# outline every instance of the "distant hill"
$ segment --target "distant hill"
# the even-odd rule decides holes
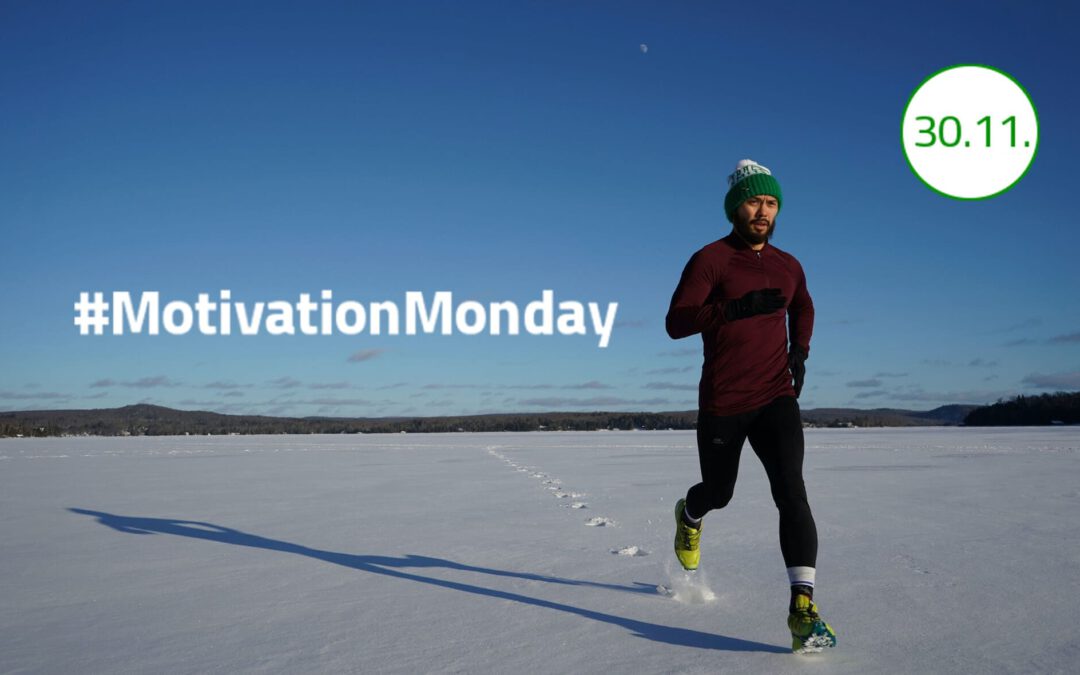
[[[184,411],[156,405],[139,404],[109,409],[22,411],[0,413],[0,437],[84,435],[112,436],[145,435],[389,433],[457,432],[630,429],[694,429],[698,412],[688,411],[655,413],[583,412],[524,413],[434,417],[343,418],[329,417],[278,417],[247,415],[230,415],[205,411]],[[869,426],[936,426],[960,424],[978,405],[949,405],[926,411],[890,409],[815,409],[802,411],[804,425],[826,427]]]
[[[976,405],[947,405],[927,411],[918,411],[884,408],[868,410],[840,408],[822,408],[802,411],[803,423],[815,426],[897,426],[944,426],[961,424],[969,413],[980,407]]]

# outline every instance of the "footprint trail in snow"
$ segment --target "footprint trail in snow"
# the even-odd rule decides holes
[[[487,450],[490,455],[505,462],[509,467],[540,481],[542,487],[550,492],[553,497],[560,502],[560,506],[573,510],[586,510],[590,508],[588,502],[582,500],[587,494],[570,490],[565,487],[561,479],[551,476],[537,467],[520,465],[511,458],[500,452],[499,446],[487,446]],[[608,517],[598,516],[585,519],[584,524],[591,527],[610,527],[616,525],[616,521]]]
[[[587,494],[568,489],[559,478],[551,476],[538,467],[520,464],[500,451],[499,446],[487,446],[487,450],[490,455],[502,461],[518,473],[525,474],[539,482],[541,487],[549,492],[561,507],[577,511],[590,509],[588,502],[582,500]],[[667,577],[672,580],[666,585],[658,586],[658,593],[682,602],[704,602],[715,598],[711,591],[689,581],[682,583],[673,579],[669,564]],[[631,558],[647,556],[649,552],[639,545],[630,545],[615,549],[610,549],[610,554]],[[584,525],[590,527],[617,527],[617,523],[614,519],[603,516],[593,516],[584,520]]]

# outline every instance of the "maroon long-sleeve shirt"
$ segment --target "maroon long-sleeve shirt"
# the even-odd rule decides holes
[[[779,396],[795,396],[788,364],[788,323],[792,342],[808,354],[814,319],[814,310],[802,267],[793,256],[767,243],[761,251],[755,251],[734,233],[704,247],[691,257],[674,292],[666,319],[667,332],[674,340],[701,333],[704,347],[704,359],[699,389],[700,412],[713,415],[734,415],[764,406]],[[754,316],[729,322],[723,317],[727,302],[738,299],[751,290],[779,287],[787,301],[786,307],[771,314]]]

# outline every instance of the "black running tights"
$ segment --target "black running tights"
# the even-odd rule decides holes
[[[817,543],[816,527],[808,502],[802,474],[804,451],[804,440],[798,403],[794,397],[779,397],[764,407],[735,416],[720,416],[698,415],[697,441],[702,482],[691,487],[687,494],[687,511],[694,519],[703,517],[708,511],[725,507],[732,498],[737,477],[741,451],[745,440],[749,439],[751,446],[763,465],[767,474],[773,499],[779,511],[779,535],[782,553],[787,567],[799,566],[816,567]]]

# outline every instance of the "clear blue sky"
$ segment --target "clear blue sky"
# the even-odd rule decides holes
[[[6,308],[0,322],[0,410],[109,407],[139,402],[224,412],[287,415],[429,415],[550,410],[693,410],[701,360],[700,337],[671,341],[662,325],[670,295],[690,254],[731,230],[722,213],[726,176],[744,156],[771,167],[786,195],[773,243],[801,259],[818,313],[802,405],[927,408],[952,402],[983,403],[1014,395],[1080,388],[1080,237],[1074,201],[1080,143],[1075,2],[989,2],[825,3],[430,2],[282,3],[268,2],[0,3],[0,276]],[[557,299],[620,303],[610,347],[598,350],[596,336],[79,336],[72,307],[81,291],[152,291],[190,302],[225,288],[239,301],[277,300],[332,289],[337,299],[403,302],[405,292],[449,290],[462,300],[528,302],[553,288]],[[930,73],[957,63],[984,63],[1009,72],[1027,89],[1039,112],[1041,145],[1028,175],[1009,192],[987,201],[959,202],[934,193],[911,174],[899,143],[900,118],[910,94]]]

